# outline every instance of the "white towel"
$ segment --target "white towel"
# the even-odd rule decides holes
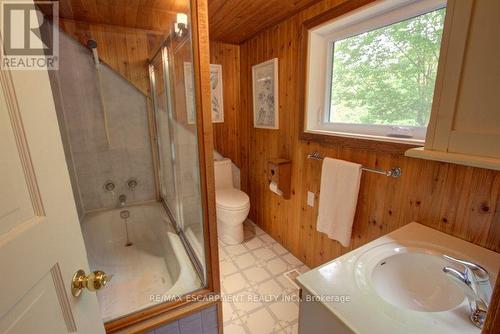
[[[362,171],[360,164],[334,159],[324,158],[322,168],[320,194],[317,224],[317,230],[328,235],[330,239],[338,240],[344,247],[348,247],[350,243],[353,223],[356,209]]]

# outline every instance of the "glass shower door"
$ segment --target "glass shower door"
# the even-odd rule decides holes
[[[181,237],[192,254],[197,265],[201,276],[205,276],[205,263],[203,229],[203,223],[198,156],[198,145],[195,108],[192,62],[192,53],[191,40],[189,36],[181,39],[169,39],[151,63],[151,75],[152,89],[155,93],[155,111],[157,124],[160,171],[162,195],[162,199],[174,216],[175,224]]]
[[[175,164],[175,152],[173,130],[171,127],[169,107],[171,108],[168,100],[169,96],[167,92],[168,86],[165,81],[164,64],[164,50],[162,49],[150,64],[150,73],[151,87],[155,114],[157,137],[157,142],[159,157],[159,163],[160,189],[161,196],[168,209],[169,213],[172,217],[177,228],[180,228],[180,217],[177,197],[176,193]]]
[[[167,52],[166,64],[171,96],[175,97],[172,101],[172,124],[175,135],[175,148],[177,153],[176,166],[177,186],[180,218],[182,222],[183,233],[187,242],[194,252],[200,263],[204,268],[204,251],[203,222],[201,198],[201,190],[198,154],[198,145],[195,102],[195,95],[191,37],[187,35],[183,38],[175,38],[168,41],[165,48]]]

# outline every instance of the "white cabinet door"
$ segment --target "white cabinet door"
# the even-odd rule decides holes
[[[500,32],[500,0],[450,0],[448,4],[443,45],[437,80],[435,100],[425,148],[429,150],[493,158],[500,158],[500,44],[498,40]]]
[[[0,81],[2,90],[0,94],[0,334],[24,334],[33,333],[52,334],[65,333],[98,334],[105,333],[100,315],[96,295],[86,291],[77,299],[71,295],[71,279],[76,270],[89,268],[70,183],[58,126],[52,94],[47,71],[16,71],[0,70]]]

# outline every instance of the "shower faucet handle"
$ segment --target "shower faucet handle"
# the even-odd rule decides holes
[[[103,186],[103,189],[108,192],[113,192],[114,188],[115,190],[115,185],[113,181],[109,180],[105,182]]]
[[[133,178],[131,178],[127,181],[127,185],[129,189],[133,191],[138,185],[138,183],[137,179]]]

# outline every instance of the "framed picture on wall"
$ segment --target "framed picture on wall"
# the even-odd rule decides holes
[[[187,122],[189,124],[195,124],[196,117],[195,108],[195,94],[193,72],[193,67],[192,63],[188,62],[184,62],[184,73],[185,95],[186,104]]]
[[[222,66],[219,64],[211,64],[210,67],[211,92],[212,116],[212,123],[224,123],[223,95],[222,72]],[[185,95],[186,102],[187,122],[189,124],[195,124],[195,120],[196,118],[194,100],[193,67],[191,62],[184,62],[184,73]]]
[[[252,66],[253,101],[254,128],[279,129],[278,81],[278,59],[275,58],[268,61]]]
[[[218,64],[211,64],[210,67],[211,94],[212,110],[212,123],[224,123],[223,95],[222,72],[222,65]]]

